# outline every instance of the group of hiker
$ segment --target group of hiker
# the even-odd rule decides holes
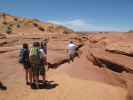
[[[42,78],[42,82],[44,85],[47,84],[46,77],[46,65],[48,64],[47,59],[47,44],[48,42],[46,38],[44,41],[40,42],[33,42],[32,46],[33,47],[29,48],[29,45],[26,43],[23,44],[21,50],[20,49],[19,60],[19,64],[20,62],[23,66],[25,71],[25,76],[26,84],[29,85],[33,85],[34,83],[35,87],[35,88],[39,88],[39,76],[43,77]],[[71,40],[67,47],[67,52],[69,56],[69,62],[71,61],[73,62],[75,56],[77,56],[77,50],[78,46],[72,41]],[[1,81],[0,82],[0,90],[5,90],[7,89],[6,86],[3,85]]]
[[[26,83],[27,85],[31,85],[34,84],[36,88],[39,88],[39,76],[43,77],[42,78],[42,82],[44,85],[47,84],[46,77],[46,65],[48,64],[47,59],[47,43],[49,42],[45,41],[41,41],[43,42],[33,42],[33,44],[31,48],[29,50],[29,47],[27,43],[24,43],[22,49],[20,51],[19,62],[24,66],[25,74]],[[69,59],[70,61],[74,61],[73,60],[76,54],[77,46],[78,45],[74,44],[71,40],[70,43],[69,43],[67,48],[68,48],[67,52],[68,50]]]
[[[36,87],[37,89],[39,86],[39,76],[41,76],[44,84],[46,83],[45,78],[46,80],[46,71],[45,66],[47,63],[47,41],[44,41],[40,42],[33,42],[33,44],[31,48],[29,50],[29,48],[28,44],[24,43],[22,49],[20,51],[20,55],[19,62],[24,66],[25,72],[25,76],[27,86],[28,85],[32,85],[33,83]]]

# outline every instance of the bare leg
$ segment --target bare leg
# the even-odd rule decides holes
[[[43,83],[45,83],[46,79],[46,75],[44,75],[46,74],[42,75]]]
[[[38,84],[39,78],[38,76],[34,76],[35,84],[38,89],[39,87],[39,82]]]
[[[71,55],[69,53],[69,64],[71,61]]]
[[[70,55],[70,61],[74,62],[73,61],[73,55]]]
[[[30,84],[32,84],[32,73],[31,69],[28,69],[28,72],[29,76],[28,74],[29,78]]]
[[[28,84],[28,70],[25,70],[25,76],[26,84]]]
[[[43,62],[42,65],[40,67],[40,72],[43,82],[44,83],[45,83],[46,77],[46,67],[45,69],[46,65],[44,66]]]
[[[32,72],[33,70],[32,74],[33,72],[33,80],[36,87],[37,88],[39,88],[39,81],[38,83],[39,79],[39,74],[38,65],[34,64],[31,66],[33,67]]]

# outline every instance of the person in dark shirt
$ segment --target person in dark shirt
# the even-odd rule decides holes
[[[25,73],[25,77],[26,83],[27,85],[32,84],[32,74],[31,67],[29,59],[29,51],[30,53],[29,49],[28,44],[24,43],[23,46],[23,47],[20,51],[20,62],[24,67]]]

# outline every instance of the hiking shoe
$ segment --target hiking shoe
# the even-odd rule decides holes
[[[39,89],[39,83],[38,85],[34,83],[33,83],[30,85],[31,89]]]
[[[39,83],[37,82],[33,83],[35,84],[35,89],[39,89]]]
[[[33,83],[27,82],[26,81],[26,85],[31,85]]]
[[[30,85],[30,83],[28,82],[26,82],[26,85]]]

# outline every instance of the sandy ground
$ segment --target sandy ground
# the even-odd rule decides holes
[[[95,100],[127,100],[127,95],[128,95],[127,91],[123,88],[116,86],[114,86],[107,84],[99,82],[84,80],[68,76],[64,71],[60,70],[51,70],[47,72],[47,80],[51,81],[51,85],[55,85],[55,87],[50,88],[52,89],[47,89],[33,90],[28,86],[25,85],[24,74],[24,73],[23,69],[21,65],[17,63],[17,55],[16,55],[18,51],[14,51],[12,52],[1,54],[0,59],[0,66],[2,70],[0,72],[1,72],[0,79],[2,80],[3,84],[7,86],[7,91],[0,91],[0,100],[37,100],[35,99],[44,100],[88,100],[88,99]],[[71,64],[70,62],[70,64],[65,64],[61,66],[67,67],[73,64]]]

